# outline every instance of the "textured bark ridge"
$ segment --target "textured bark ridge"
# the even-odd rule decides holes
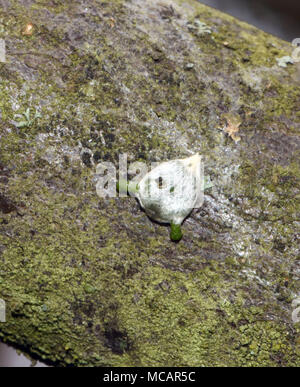
[[[34,357],[59,365],[124,366],[225,366],[299,366],[300,324],[292,320],[292,301],[299,297],[299,133],[299,63],[278,66],[277,59],[292,53],[292,46],[249,25],[193,1],[122,0],[118,1],[2,0],[0,12],[0,38],[6,41],[6,62],[0,64],[0,296],[6,303],[6,323],[0,323],[0,337]],[[205,193],[205,204],[183,223],[184,237],[177,245],[169,240],[169,228],[152,222],[133,198],[99,199],[95,189],[95,166],[99,159],[118,163],[119,153],[127,153],[129,161],[161,161],[201,154],[205,162],[205,175],[209,175],[215,186]],[[31,117],[20,116],[29,108]]]

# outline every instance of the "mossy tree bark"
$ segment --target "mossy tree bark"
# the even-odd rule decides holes
[[[45,361],[63,365],[203,366],[280,365],[299,366],[300,324],[292,321],[292,300],[299,296],[299,63],[280,67],[275,59],[292,54],[292,46],[247,24],[190,0],[73,1],[1,0],[0,37],[6,41],[6,63],[0,63],[0,296],[6,303],[6,323],[0,323],[0,338]],[[206,173],[215,184],[206,194],[204,205],[183,223],[184,237],[178,244],[170,242],[168,227],[151,222],[133,198],[99,199],[95,189],[95,165],[100,160],[113,161],[117,166],[119,153],[127,153],[129,161],[140,160],[149,162],[189,156],[198,152],[203,155]],[[24,113],[29,107],[32,119],[37,111],[42,115],[20,127],[16,115]]]

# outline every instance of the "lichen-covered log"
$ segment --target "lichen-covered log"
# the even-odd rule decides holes
[[[300,366],[300,327],[292,318],[292,301],[299,296],[299,194],[300,118],[299,63],[280,65],[276,59],[292,54],[292,46],[251,26],[191,0],[66,1],[60,0],[2,0],[0,12],[0,38],[6,41],[6,62],[0,64],[0,296],[6,303],[6,322],[0,323],[0,339],[21,348],[30,355],[58,365],[137,366]],[[127,153],[129,161],[159,161],[188,156],[198,152],[203,155],[206,173],[215,185],[206,193],[204,205],[184,222],[184,238],[176,245],[169,240],[169,228],[152,222],[132,198],[99,199],[95,189],[95,165],[100,160],[113,161],[117,166],[119,153]],[[17,116],[29,108],[30,116]]]

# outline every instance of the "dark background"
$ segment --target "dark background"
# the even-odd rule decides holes
[[[300,38],[300,0],[228,0],[200,0],[200,2],[230,14],[259,28],[280,38],[291,42],[294,38]]]

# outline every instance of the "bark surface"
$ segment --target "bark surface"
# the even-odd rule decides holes
[[[299,366],[300,328],[291,317],[299,296],[299,185],[300,121],[299,62],[281,67],[276,59],[292,54],[293,46],[247,24],[193,1],[138,0],[121,1],[1,0],[0,5],[0,38],[6,42],[6,63],[0,63],[0,295],[6,303],[6,323],[0,323],[0,337],[34,357],[59,365],[124,366]],[[204,157],[205,172],[215,184],[205,194],[205,203],[183,223],[184,238],[177,244],[169,240],[169,227],[151,222],[133,198],[99,198],[96,193],[95,165],[103,159],[118,166],[119,154],[127,152],[129,163],[137,160],[151,162],[186,157],[198,152]],[[17,116],[30,108],[30,116]]]

